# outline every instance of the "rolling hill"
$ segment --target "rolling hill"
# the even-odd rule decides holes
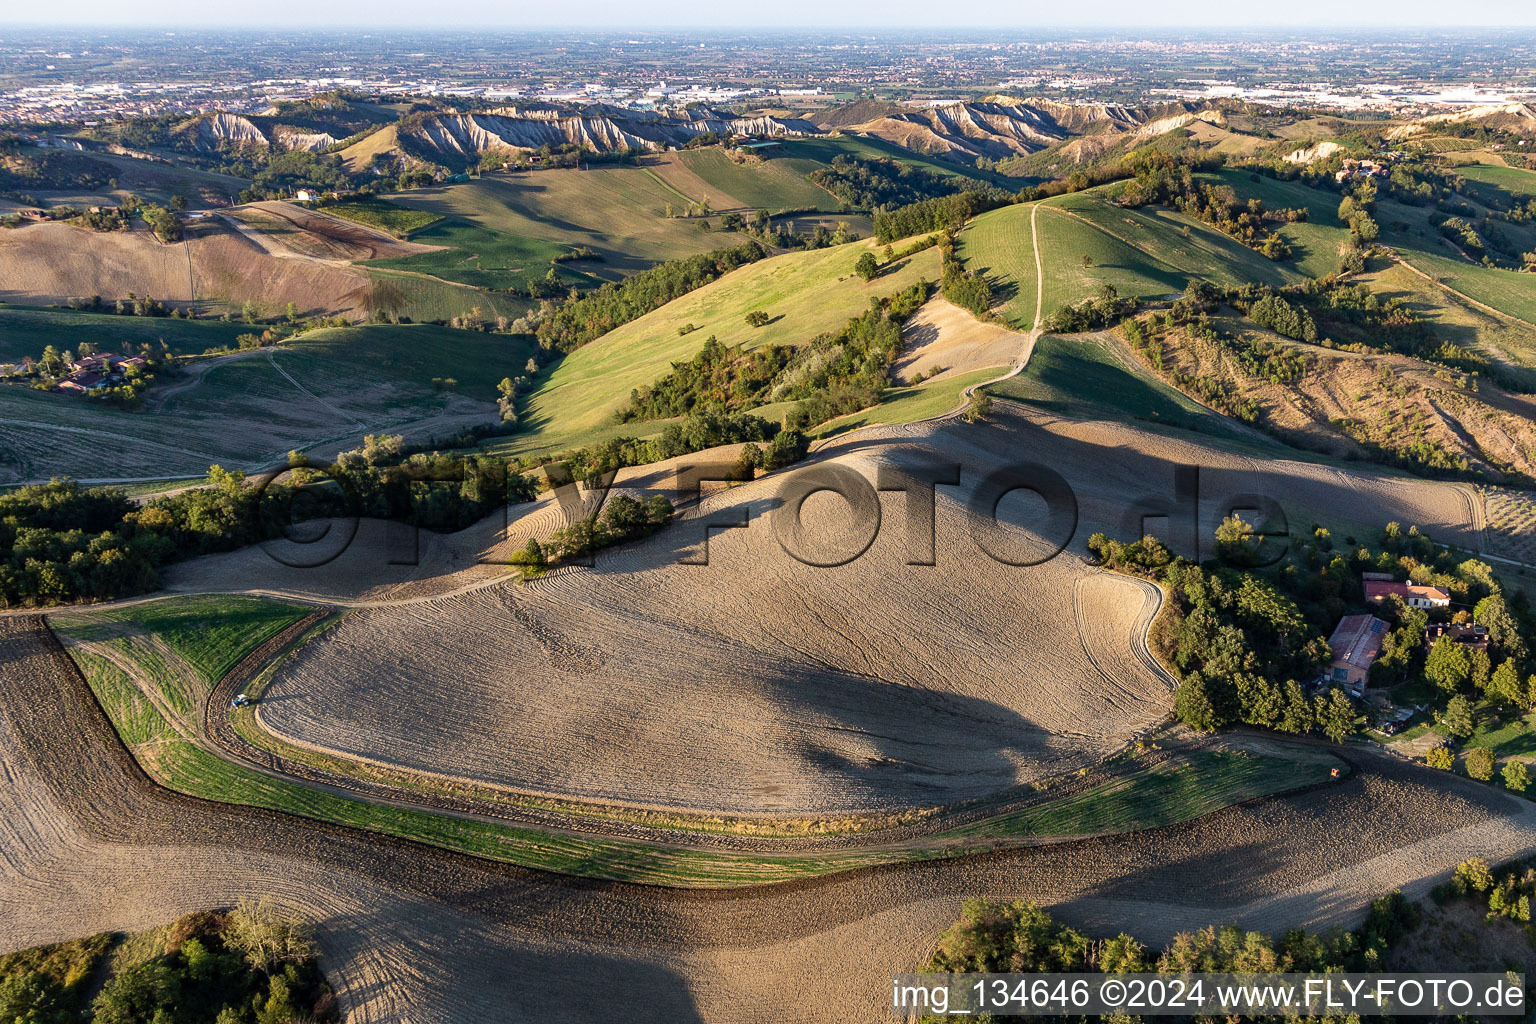
[[[540,444],[558,446],[584,443],[584,434],[612,425],[614,415],[628,402],[631,390],[651,383],[668,372],[673,362],[688,360],[713,336],[726,345],[802,344],[823,331],[836,330],[867,307],[872,298],[888,296],[922,278],[938,280],[939,256],[934,248],[919,252],[867,284],[852,273],[858,256],[875,248],[868,240],[815,251],[792,253],[753,263],[612,331],[562,359],[529,397],[522,419],[524,426],[540,435]],[[745,324],[744,315],[751,310],[763,310],[773,318],[768,325],[755,329]],[[696,329],[680,336],[677,329],[689,324]]]
[[[449,437],[496,421],[496,384],[502,377],[520,375],[533,348],[526,338],[482,334],[424,325],[315,330],[275,349],[249,351],[195,363],[148,391],[143,412],[122,411],[63,394],[37,392],[21,386],[0,386],[0,482],[43,480],[55,475],[113,479],[191,475],[204,473],[211,462],[251,471],[282,462],[288,449],[312,449],[325,456],[359,444],[364,433],[401,433],[417,441]],[[448,391],[433,385],[432,378],[455,378],[458,386]]]

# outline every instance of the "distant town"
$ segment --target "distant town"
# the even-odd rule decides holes
[[[276,103],[344,90],[376,95],[436,97],[485,104],[537,101],[611,106],[636,111],[692,104],[812,107],[863,96],[939,102],[984,91],[1096,102],[1237,99],[1269,104],[1410,115],[1536,98],[1536,38],[1494,33],[1406,34],[1396,38],[1278,34],[1245,39],[1172,34],[1136,38],[1123,35],[1042,33],[848,35],[831,33],[590,35],[312,34],[297,52],[288,38],[256,32],[74,31],[13,31],[0,41],[0,125],[66,123],[212,111],[256,114]]]

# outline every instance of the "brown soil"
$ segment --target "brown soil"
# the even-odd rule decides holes
[[[142,227],[131,231],[99,233],[61,223],[42,223],[0,232],[0,300],[39,305],[99,295],[109,301],[133,293],[188,307],[237,306],[249,300],[272,312],[292,301],[304,312],[366,314],[370,280],[364,270],[307,259],[281,259],[216,216],[187,224],[185,241],[166,246]]]
[[[350,1021],[414,1019],[596,1021],[884,1020],[890,973],[922,962],[936,936],[969,896],[1040,899],[1072,923],[1108,925],[1162,943],[1177,929],[1226,919],[1261,928],[1357,921],[1363,896],[1399,884],[1414,896],[1474,847],[1490,858],[1506,857],[1532,844],[1529,806],[1463,780],[1425,772],[1391,758],[1356,752],[1357,772],[1337,786],[1231,809],[1187,825],[1142,834],[1069,843],[944,863],[911,864],[729,894],[707,894],[575,881],[492,864],[292,817],[179,797],[149,784],[117,741],[78,674],[37,618],[11,616],[0,625],[0,950],[106,930],[143,928],[192,910],[226,906],[241,895],[264,896],[317,922],[327,969]]]
[[[295,256],[343,263],[359,260],[393,258],[436,250],[438,247],[407,242],[362,224],[315,210],[280,201],[266,201],[235,208],[229,215],[259,230],[258,242],[278,257]]]
[[[984,426],[913,424],[836,440],[821,453],[872,479],[876,464],[902,452],[961,462],[965,487],[938,489],[937,566],[907,566],[905,511],[899,493],[884,498],[884,524],[867,553],[835,569],[801,565],[780,548],[772,522],[783,477],[771,477],[708,497],[702,512],[745,502],[752,525],[711,535],[708,566],[678,564],[684,554],[698,555],[698,529],[683,522],[645,543],[599,554],[595,569],[566,568],[525,587],[508,582],[503,569],[473,562],[549,532],[564,519],[551,501],[518,510],[503,542],[499,518],[452,536],[423,535],[419,566],[389,566],[414,551],[408,529],[364,523],[352,548],[319,570],[288,570],[256,548],[175,569],[172,584],[182,590],[250,589],[366,606],[280,669],[261,720],[283,738],[402,768],[491,783],[520,791],[654,806],[768,814],[894,809],[979,797],[1095,761],[1161,716],[1167,708],[1168,684],[1139,650],[1138,635],[1156,599],[1127,582],[1099,579],[1077,554],[1093,531],[1131,536],[1142,525],[1127,496],[1171,496],[1174,462],[1202,468],[1201,536],[1209,536],[1228,505],[1256,492],[1280,500],[1296,525],[1377,526],[1388,519],[1421,525],[1435,537],[1475,545],[1474,498],[1464,488],[1273,460],[1259,461],[1129,428],[1007,413]],[[976,549],[964,501],[982,471],[1016,459],[1019,451],[1062,470],[1077,493],[1080,520],[1069,553],[1036,567],[1003,566]],[[819,494],[805,503],[806,522],[829,543],[846,525],[840,500]],[[628,470],[619,486],[636,490],[671,486],[665,471]],[[1027,523],[1033,512],[1023,498],[1009,498],[1001,510]],[[1022,529],[1011,539],[1038,547],[1038,537]]]
[[[910,379],[915,375],[947,377],[989,367],[1013,364],[1018,361],[1029,336],[998,324],[985,323],[941,297],[935,297],[925,304],[902,328],[903,350],[892,371],[897,379]]]

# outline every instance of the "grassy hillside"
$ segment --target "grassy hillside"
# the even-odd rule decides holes
[[[1485,205],[1489,199],[1501,196],[1523,203],[1536,196],[1536,172],[1527,169],[1489,164],[1470,164],[1457,167],[1456,172],[1462,175],[1467,181],[1464,191]]]
[[[550,253],[584,245],[605,255],[604,267],[613,271],[633,271],[657,261],[708,251],[719,246],[719,235],[701,230],[695,221],[665,217],[667,203],[681,212],[688,202],[646,167],[593,165],[588,170],[556,169],[525,173],[488,175],[467,183],[414,190],[389,197],[392,202],[465,224],[490,236],[513,240],[502,245],[548,245]],[[438,245],[427,231],[412,240]]]
[[[738,164],[717,147],[677,152],[659,161],[652,169],[664,182],[694,200],[707,199],[715,210],[744,210],[767,209],[772,212],[788,209],[816,209],[831,212],[839,210],[839,202],[832,195],[809,180],[809,173],[822,165],[816,161],[775,155],[746,164]]]
[[[430,212],[403,207],[375,197],[330,204],[324,207],[324,212],[382,230],[401,238],[407,238],[410,234],[435,222],[438,218]]]
[[[775,160],[788,158],[823,164],[829,163],[840,154],[864,159],[890,158],[943,175],[978,178],[1012,190],[1018,189],[1021,183],[1018,179],[927,156],[872,136],[842,134],[835,137],[823,137],[786,140]],[[814,167],[806,163],[807,174]]]
[[[1123,209],[1109,204],[1100,188],[1044,201],[1035,221],[1045,277],[1043,303],[1045,313],[1093,294],[1108,283],[1122,295],[1151,298],[1182,292],[1193,277],[1232,286],[1251,281],[1279,286],[1301,282],[1306,276],[1292,263],[1275,263],[1209,227],[1173,211],[1161,208]],[[1031,206],[1023,205],[1002,208],[977,218],[960,233],[961,253],[972,268],[985,270],[1002,301],[1001,312],[1015,327],[1029,327],[1034,320],[1035,268],[1030,229]]]
[[[146,411],[128,412],[71,396],[0,385],[0,481],[35,480],[65,474],[84,479],[154,477],[202,474],[211,462],[250,470],[270,465],[291,449],[329,443],[331,449],[354,446],[369,432],[404,432],[418,440],[451,436],[470,424],[495,422],[495,385],[502,377],[520,375],[533,348],[527,338],[481,334],[425,325],[382,326],[315,331],[274,351],[245,353],[194,366],[185,376],[169,377],[146,395]],[[457,378],[457,391],[438,390],[431,378]]]
[[[1337,220],[1337,210],[1342,197],[1337,193],[1312,188],[1299,182],[1289,182],[1236,170],[1225,170],[1202,178],[1230,185],[1240,199],[1259,198],[1269,210],[1300,208],[1308,210],[1308,219],[1304,222],[1278,226],[1278,232],[1292,248],[1292,259],[1284,262],[1286,266],[1296,268],[1311,277],[1320,277],[1338,270],[1340,247],[1348,241],[1349,229]]]
[[[490,292],[436,278],[418,270],[402,270],[368,267],[370,281],[369,310],[419,321],[445,321],[471,312],[478,307],[484,317],[493,319],[499,315],[514,319],[526,312],[531,305],[529,300],[504,293]]]
[[[77,312],[66,309],[29,307],[0,304],[0,362],[18,361],[24,355],[38,356],[46,345],[53,345],[61,351],[77,349],[81,342],[91,342],[103,351],[137,351],[139,344],[149,343],[158,353],[162,339],[175,354],[197,354],[210,349],[233,346],[238,335],[253,330],[245,323],[210,320],[190,321]]]
[[[399,803],[369,802],[250,769],[221,757],[203,736],[203,708],[217,680],[244,655],[305,613],[306,608],[262,599],[216,595],[173,598],[109,612],[69,611],[49,617],[118,733],[150,776],[171,789],[216,801],[270,808],[410,839],[504,862],[580,876],[675,886],[725,888],[813,877],[877,864],[962,856],[998,845],[1016,845],[1039,837],[1131,830],[1188,820],[1233,803],[1324,781],[1340,763],[1327,754],[1298,750],[1277,755],[1192,751],[1145,768],[1130,759],[1095,770],[1095,781],[1059,798],[1045,793],[938,835],[940,846],[921,838],[861,847],[778,853],[657,844],[603,835],[601,831],[553,831],[485,818],[454,817]],[[231,716],[236,730],[286,757],[365,778],[378,776],[354,763],[291,747],[264,733],[249,711]],[[678,815],[659,824],[652,815],[647,824],[676,828],[681,836],[731,831],[720,819]],[[608,821],[625,822],[624,808],[586,807]],[[405,794],[441,792],[432,779],[419,778]]]
[[[1516,380],[1523,380],[1522,389],[1536,392],[1536,327],[1494,315],[1473,305],[1455,293],[1417,273],[1409,266],[1394,262],[1379,266],[1373,264],[1370,272],[1355,278],[1384,298],[1402,298],[1423,319],[1429,323],[1433,336],[1481,353],[1507,366],[1504,372]],[[1462,268],[1455,266],[1449,276]]]
[[[1237,436],[1238,432],[1227,420],[1152,376],[1115,337],[1105,334],[1064,338],[1045,335],[1038,340],[1025,373],[989,387],[991,394],[1020,401],[1048,412],[1072,418],[1098,418],[1172,426],[1218,436]]]
[[[524,425],[547,436],[576,437],[607,424],[627,402],[632,389],[651,383],[668,372],[672,362],[690,359],[711,335],[727,345],[802,344],[820,332],[839,329],[848,319],[864,310],[872,298],[890,295],[920,279],[938,280],[940,259],[935,248],[916,254],[867,284],[851,272],[859,254],[873,250],[873,242],[865,241],[822,250],[786,254],[746,266],[600,338],[568,355],[530,397],[523,416]],[[745,313],[762,309],[773,318],[767,326],[752,329],[744,321]],[[691,322],[697,329],[681,337],[677,329]]]
[[[570,285],[593,285],[595,279],[583,269],[602,267],[601,263],[591,262],[555,264],[554,257],[570,251],[569,245],[497,231],[481,223],[456,219],[438,220],[413,234],[412,242],[443,247],[438,251],[366,262],[368,266],[423,273],[476,288],[525,291],[530,281],[543,279],[552,268],[560,280]],[[407,210],[417,216],[431,216],[426,210]]]
[[[994,284],[994,293],[1002,301],[997,310],[1015,328],[1026,330],[1032,328],[1036,315],[1036,267],[1030,218],[1033,208],[1031,204],[1005,207],[977,217],[960,232],[958,251],[970,270],[982,273]]]
[[[1193,277],[1228,285],[1255,282],[1279,286],[1303,281],[1303,276],[1295,267],[1269,260],[1210,227],[1166,208],[1124,209],[1112,206],[1097,188],[1044,203],[1038,218],[1038,242],[1045,259],[1044,309],[1048,312],[1096,292],[1104,284],[1113,284],[1123,296],[1152,297],[1182,292]],[[1087,256],[1091,264],[1084,267],[1082,257]]]

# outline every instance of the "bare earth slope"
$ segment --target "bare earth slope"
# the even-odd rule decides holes
[[[166,245],[145,229],[100,233],[60,223],[42,223],[0,232],[0,300],[37,306],[97,295],[109,301],[132,293],[182,305],[196,303],[239,305],[249,300],[272,312],[292,301],[304,312],[366,313],[370,283],[365,271],[297,254],[284,258],[219,218],[213,217],[187,225],[185,241]]]

